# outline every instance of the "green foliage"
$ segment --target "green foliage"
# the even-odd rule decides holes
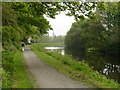
[[[20,33],[21,32],[21,29],[19,27],[5,26],[2,28],[2,40],[3,42],[2,44],[4,49],[7,49],[7,50],[15,50],[15,49],[19,49],[20,46],[20,44],[21,43],[20,40],[22,40],[21,34]],[[14,46],[16,46],[14,47]],[[15,47],[17,47],[15,48]],[[14,36],[14,37],[13,37]]]
[[[65,36],[60,36],[62,35],[58,36],[49,36],[45,34],[45,35],[40,36],[34,39],[33,40],[34,43],[64,43],[64,40]]]
[[[14,63],[13,59],[14,59],[15,52],[11,51],[3,51],[2,56],[2,65],[3,69],[2,72],[3,70],[2,81],[2,85],[3,87],[8,88],[12,87],[13,83],[13,79],[14,67]]]
[[[109,40],[111,41],[110,44],[111,47],[115,47],[110,49],[114,51],[113,52],[119,57],[120,51],[119,53],[120,47],[120,38],[119,40],[120,32],[120,2],[116,2],[114,3],[108,3],[107,6],[108,4],[108,9],[106,15],[108,16],[104,18],[106,19],[105,20],[107,21],[107,25],[110,35],[109,33],[110,37]]]
[[[3,71],[2,76],[2,87],[5,88],[33,88],[33,85],[31,84],[32,82],[30,79],[29,75],[28,77],[28,72],[26,70],[26,66],[24,64],[23,59],[24,61],[22,54],[22,52],[20,51],[17,52],[13,51],[3,51],[2,56],[2,65],[3,63],[2,68],[3,66],[2,73]]]
[[[53,42],[59,42],[64,43],[64,40],[65,36],[60,36],[62,35],[58,36],[54,36],[53,38]]]
[[[74,57],[78,57],[78,59],[84,57],[90,48],[94,48],[96,50],[100,49],[98,48],[101,47],[102,43],[104,40],[104,36],[105,28],[103,27],[101,22],[99,21],[95,22],[97,21],[88,20],[84,20],[86,21],[79,21],[73,24],[70,30],[69,32],[68,30],[67,36],[65,38],[65,51],[67,54],[71,54]]]
[[[52,41],[52,37],[51,39],[48,35],[44,34],[45,35],[41,35],[34,39],[33,40],[32,42],[37,43],[48,43]]]
[[[40,34],[47,33],[48,28],[50,28],[49,22],[44,18],[43,14],[40,15],[40,11],[37,11],[37,9],[32,7],[33,4],[38,5],[41,3],[21,3],[23,2],[17,3],[13,2],[9,3],[10,2],[5,2],[4,4],[3,2],[2,14],[3,12],[2,16],[3,34],[3,47],[5,50],[12,49],[9,47],[17,48],[17,50],[20,46],[20,42],[22,41],[27,42],[27,39],[30,37],[35,37]],[[38,10],[41,8],[37,7],[38,9]],[[32,10],[34,11],[31,11]]]
[[[94,2],[89,3],[79,2],[3,2],[2,15],[2,19],[3,23],[2,24],[4,29],[4,26],[15,27],[15,28],[17,32],[21,34],[18,35],[21,37],[21,40],[12,41],[15,42],[13,43],[19,44],[18,42],[22,41],[27,42],[27,39],[30,37],[38,37],[36,36],[46,34],[49,29],[52,29],[50,25],[49,26],[49,21],[46,20],[44,16],[45,15],[52,18],[55,18],[55,15],[57,15],[61,12],[59,11],[66,11],[66,15],[70,16],[74,16],[76,20],[84,19],[84,16],[91,18],[94,17],[94,12],[91,10],[94,9],[96,6],[97,8],[97,3],[92,3]],[[3,47],[6,47],[3,49],[8,49],[8,46],[4,46],[7,44],[3,44]],[[8,31],[9,34],[10,32],[10,36],[13,38],[15,34],[11,36],[11,31]],[[104,3],[102,3],[100,4],[103,5],[102,9],[104,7]],[[12,42],[11,38],[8,38],[10,42],[11,40]],[[21,29],[20,32],[19,32],[18,28]],[[4,42],[4,41],[2,42],[7,43],[6,41]],[[13,46],[17,47],[15,46],[19,47],[16,45]],[[2,35],[5,37],[7,36]]]
[[[65,38],[65,52],[68,54],[70,54],[79,59],[81,59],[89,53],[94,52],[94,53],[97,52],[103,53],[105,54],[119,57],[119,42],[120,44],[119,35],[119,30],[120,32],[119,25],[119,13],[120,9],[118,9],[119,5],[120,5],[119,2],[117,3],[103,3],[105,4],[100,3],[99,2],[98,7],[102,5],[101,4],[104,6],[106,6],[104,10],[106,10],[106,12],[101,12],[101,10],[99,7],[98,10],[96,12],[97,19],[95,21],[87,19],[84,21],[79,21],[73,24],[70,30],[69,32],[68,30],[67,36]]]
[[[2,26],[9,26],[9,25],[13,26],[17,25],[17,15],[13,9],[12,10],[8,4],[7,5],[4,3],[2,3]],[[13,18],[13,16],[14,16],[14,17]]]

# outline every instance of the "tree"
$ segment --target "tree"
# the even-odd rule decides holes
[[[55,18],[55,15],[59,14],[62,11],[66,11],[66,15],[70,16],[74,16],[76,20],[82,19],[83,21],[84,17],[85,16],[91,18],[95,18],[94,15],[93,10],[97,5],[97,3],[93,2],[92,3],[76,2],[18,2],[4,2],[3,5],[2,11],[3,15],[2,18],[3,22],[3,26],[8,26],[17,27],[21,29],[21,30],[18,31],[16,30],[19,34],[20,32],[20,36],[22,40],[18,40],[18,41],[22,41],[26,42],[28,38],[28,37],[32,36],[33,37],[37,35],[41,35],[46,34],[49,29],[52,29],[50,25],[49,26],[49,22],[45,19],[44,15],[47,15],[48,17]],[[37,27],[33,29],[35,30],[31,30],[31,27]],[[36,28],[38,32],[36,33]],[[6,44],[3,44],[3,48],[4,46]],[[101,4],[102,6],[102,3]]]
[[[81,55],[83,56],[82,54],[87,55],[88,52],[98,52],[102,54],[103,53],[108,55],[117,56],[118,58],[120,51],[119,53],[120,43],[119,36],[120,32],[119,23],[120,20],[119,15],[120,7],[119,9],[120,3],[120,2],[117,3],[104,3],[106,6],[105,11],[107,12],[101,12],[101,10],[100,8],[96,8],[96,13],[95,11],[96,18],[97,16],[96,22],[93,20],[86,20],[85,22],[81,21],[79,21],[73,24],[65,39],[65,45],[66,53],[71,54],[76,57],[79,57],[81,51],[82,53]],[[99,7],[101,3],[99,3],[98,5]],[[84,48],[84,50],[82,51],[81,50]]]
[[[106,28],[104,27],[103,26],[101,22],[99,21],[86,20],[83,22],[84,21],[79,21],[73,24],[69,32],[68,32],[66,37],[65,38],[65,51],[67,54],[71,54],[73,57],[82,58],[88,54],[86,53],[93,52],[97,51],[102,52],[100,51],[105,52],[102,49],[104,48],[102,47],[105,40],[105,36]]]
[[[104,14],[103,19],[102,17],[103,21],[103,22],[106,26],[107,30],[106,35],[107,35],[106,42],[104,42],[104,49],[106,46],[106,51],[108,51],[111,55],[119,57],[120,51],[119,53],[120,43],[119,37],[120,33],[120,17],[119,19],[120,13],[120,2],[113,2],[111,3],[109,2],[105,5],[107,5],[107,9],[105,13]]]
[[[2,12],[2,45],[4,49],[12,50],[13,48],[13,50],[17,48],[17,50],[20,46],[20,40],[22,39],[21,32],[22,34],[22,30],[19,28],[17,20],[17,16],[14,10],[11,9],[9,5],[7,7],[4,3],[3,5]],[[16,48],[14,48],[15,45]]]

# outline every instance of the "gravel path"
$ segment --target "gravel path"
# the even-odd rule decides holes
[[[37,85],[38,85],[42,88],[87,88],[84,84],[78,81],[76,81],[62,74],[55,69],[51,67],[45,63],[40,60],[35,54],[34,51],[33,53],[29,47],[26,47],[24,53],[25,62],[27,66],[29,71],[31,72],[34,77],[34,78],[36,81]]]

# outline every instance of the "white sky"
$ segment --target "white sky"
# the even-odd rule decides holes
[[[72,17],[70,17],[65,15],[64,12],[61,12],[58,16],[57,14],[55,19],[50,19],[52,18],[44,17],[48,20],[48,22],[49,20],[52,27],[54,29],[49,31],[49,35],[52,36],[54,31],[54,35],[58,36],[59,35],[66,35],[67,33],[67,31],[69,31],[73,22],[75,22],[73,15]]]

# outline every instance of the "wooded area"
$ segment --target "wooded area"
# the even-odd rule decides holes
[[[82,58],[83,56],[87,56],[87,54],[92,53],[99,53],[97,52],[104,54],[104,55],[108,55],[113,56],[118,58],[120,54],[120,42],[119,38],[120,34],[120,2],[118,3],[106,3],[106,9],[105,11],[100,13],[100,9],[98,8],[96,8],[95,14],[97,18],[94,20],[88,19],[88,18],[83,21],[78,21],[73,24],[70,30],[65,38],[65,50],[67,54],[72,54],[72,56],[77,58]]]
[[[13,83],[15,80],[13,77],[15,72],[14,63],[15,58],[14,58],[17,52],[17,51],[21,50],[21,46],[22,42],[27,43],[28,38],[32,36],[33,42],[36,40],[41,41],[39,37],[46,37],[43,40],[47,42],[50,41],[56,42],[59,40],[60,42],[63,41],[64,37],[57,37],[59,36],[54,37],[54,40],[48,40],[48,36],[43,35],[49,33],[46,31],[52,30],[52,28],[49,22],[44,16],[45,15],[51,18],[55,18],[55,15],[57,15],[62,11],[63,11],[69,16],[74,16],[76,21],[72,26],[70,30],[65,38],[65,49],[66,53],[71,55],[71,53],[74,58],[83,58],[80,56],[85,56],[90,53],[94,53],[98,52],[118,57],[119,54],[120,42],[119,38],[120,34],[120,2],[111,3],[107,2],[99,2],[101,3],[93,2],[3,2],[2,5],[2,49],[3,79],[3,87],[13,87]],[[19,54],[21,55],[20,51]]]

